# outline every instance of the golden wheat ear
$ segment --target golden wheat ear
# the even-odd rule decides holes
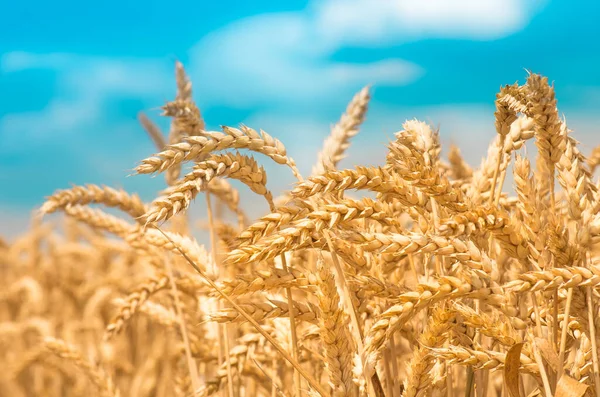
[[[339,121],[331,128],[331,132],[324,142],[323,147],[318,156],[318,160],[312,171],[313,176],[319,175],[323,173],[327,170],[335,170],[339,162],[345,157],[345,153],[350,145],[350,139],[358,134],[360,125],[364,122],[370,99],[370,86],[366,86],[354,96],[348,105],[346,111],[341,117]]]
[[[307,371],[303,369],[301,365],[289,355],[269,333],[264,330],[256,320],[226,294],[191,260],[188,255],[172,241],[161,229],[157,228],[158,231],[163,234],[166,239],[170,240],[179,252],[184,258],[205,281],[225,300],[247,321],[264,337],[269,341],[282,357],[292,365],[310,385],[310,386],[322,396],[326,396],[328,395],[321,386]]]

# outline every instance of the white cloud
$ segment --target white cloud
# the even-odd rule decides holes
[[[19,151],[31,150],[31,146],[43,145],[47,141],[55,138],[66,133],[72,133],[78,128],[85,124],[88,120],[94,120],[98,118],[100,111],[95,99],[85,95],[73,100],[55,99],[48,104],[43,110],[13,114],[9,114],[0,119],[0,131],[3,137],[2,141],[4,150]],[[30,142],[27,149],[21,144],[25,141]]]
[[[541,4],[541,0],[394,0],[327,0],[316,2],[303,11],[254,16],[235,22],[204,37],[191,51],[191,72],[210,104],[241,106],[268,104],[298,104],[313,101],[317,98],[324,101],[347,94],[366,84],[385,85],[405,85],[418,79],[424,72],[419,66],[401,59],[388,59],[363,63],[344,64],[331,59],[332,53],[347,46],[377,47],[425,38],[493,39],[508,35],[524,27]]]
[[[0,61],[0,70],[5,73],[13,73],[34,69],[48,69],[56,71],[56,93],[52,100],[40,111],[35,111],[9,114],[0,119],[0,130],[3,134],[3,144],[16,150],[24,139],[36,138],[30,144],[43,144],[45,140],[57,138],[57,134],[86,133],[78,130],[99,123],[105,115],[104,110],[105,101],[115,97],[130,96],[137,98],[156,97],[167,92],[170,83],[168,78],[169,66],[157,60],[123,59],[82,56],[61,53],[41,54],[22,52],[12,52],[3,55]]]
[[[337,46],[341,43],[348,44],[379,45],[413,40],[423,38],[495,39],[508,35],[524,27],[535,11],[542,5],[542,1],[520,0],[426,0],[421,1],[407,0],[329,0],[316,4],[316,26],[321,35],[333,46]]]
[[[41,54],[35,54],[23,51],[16,51],[4,54],[0,60],[0,70],[5,73],[17,72],[22,70],[39,68],[42,69],[58,69],[67,66],[72,56],[68,54],[61,53]]]
[[[325,58],[317,37],[313,37],[310,22],[303,13],[261,15],[236,22],[205,37],[191,51],[191,60],[189,69],[193,78],[210,104],[222,104],[236,106],[245,106],[265,104],[271,105],[307,102],[319,98],[339,96],[340,90],[348,92],[360,85],[371,83],[392,84],[405,84],[412,81],[422,73],[421,69],[412,63],[400,60],[384,60],[367,64],[334,62]]]

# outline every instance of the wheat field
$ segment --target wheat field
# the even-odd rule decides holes
[[[192,97],[192,85],[180,63],[176,64],[177,97],[162,108],[172,122],[167,135],[142,114],[139,119],[158,149],[137,164],[133,174],[164,174],[167,187],[149,204],[135,194],[99,185],[74,186],[51,194],[33,218],[28,232],[10,241],[0,239],[0,396],[387,396],[600,396],[600,377],[597,334],[600,323],[600,182],[592,176],[600,161],[600,146],[586,158],[558,110],[554,90],[546,77],[529,73],[525,83],[504,86],[496,96],[495,129],[487,155],[477,168],[465,162],[458,147],[449,147],[443,158],[438,131],[422,121],[408,120],[396,134],[379,166],[337,167],[365,118],[370,97],[369,86],[357,93],[327,138],[310,175],[302,176],[281,140],[245,125],[209,132]],[[273,196],[262,163],[272,161],[288,169],[298,179],[292,190]],[[243,210],[260,197],[271,210],[254,221]],[[189,206],[206,206],[208,219],[190,219]],[[210,235],[210,244],[200,245],[193,235],[200,227]],[[57,212],[65,213],[59,225],[42,216]],[[249,187],[240,193],[229,181],[234,179]]]

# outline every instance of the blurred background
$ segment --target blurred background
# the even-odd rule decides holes
[[[3,2],[0,18],[0,234],[11,236],[26,229],[31,211],[55,190],[75,184],[92,183],[121,187],[150,201],[164,185],[164,177],[127,176],[138,161],[155,153],[154,146],[136,119],[141,110],[167,131],[169,120],[161,117],[159,107],[175,96],[174,63],[181,60],[193,82],[193,94],[210,129],[245,124],[257,129],[261,128],[282,141],[305,174],[309,172],[331,125],[336,122],[354,93],[367,84],[372,84],[373,97],[367,119],[341,167],[384,163],[385,146],[406,119],[419,118],[439,127],[445,150],[451,142],[457,144],[470,164],[477,166],[495,135],[493,112],[495,95],[501,85],[525,81],[527,70],[548,76],[555,84],[559,107],[587,155],[600,136],[600,1],[489,0],[432,0],[196,1],[108,0],[90,5],[74,1],[38,2]],[[269,186],[275,194],[292,186],[293,178],[289,170],[264,157],[256,157],[269,171]],[[248,190],[241,189],[251,208],[257,201]],[[268,208],[257,204],[259,214]]]

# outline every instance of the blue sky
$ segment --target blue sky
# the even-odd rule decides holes
[[[587,153],[599,141],[600,73],[600,4],[594,1],[506,0],[369,0],[178,2],[176,7],[157,1],[105,1],[93,7],[82,7],[81,2],[8,2],[0,15],[0,223],[13,225],[24,220],[30,210],[56,189],[87,182],[121,187],[141,193],[148,201],[162,185],[164,179],[145,176],[125,177],[138,161],[155,151],[135,118],[140,109],[166,129],[169,121],[160,117],[157,107],[174,96],[173,61],[182,60],[193,80],[195,97],[210,128],[244,123],[280,138],[305,173],[310,169],[321,143],[353,94],[366,84],[373,84],[373,99],[366,124],[350,150],[346,166],[358,163],[380,164],[388,140],[407,118],[418,117],[440,126],[443,143],[456,142],[474,165],[479,162],[493,136],[493,99],[500,85],[525,80],[526,69],[547,75],[555,84],[560,108]],[[289,188],[292,178],[288,171],[261,158],[269,172],[272,189]]]

